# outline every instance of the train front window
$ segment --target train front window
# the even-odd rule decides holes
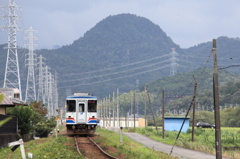
[[[97,101],[93,100],[89,100],[88,103],[88,112],[97,112]]]
[[[74,100],[67,100],[67,112],[75,112],[76,110],[76,101]]]

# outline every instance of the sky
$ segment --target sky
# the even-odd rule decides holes
[[[36,31],[34,35],[37,39],[35,42],[37,45],[36,49],[46,48],[50,49],[56,46],[60,46],[72,44],[76,40],[83,36],[85,32],[89,30],[102,20],[111,15],[115,15],[123,13],[128,13],[147,18],[157,25],[177,44],[182,48],[188,48],[197,44],[210,41],[221,36],[226,36],[232,38],[240,37],[240,0],[15,0],[15,4],[21,7],[16,13],[20,16],[17,22],[22,31],[17,31],[17,41],[19,46],[25,46],[26,42],[25,37],[27,37],[25,31],[32,27]],[[7,31],[2,29],[0,32],[0,44],[7,43]],[[0,0],[0,6],[8,6],[9,0]],[[2,18],[0,22],[0,26],[7,26],[7,21]],[[9,12],[0,8],[0,15],[3,16]]]

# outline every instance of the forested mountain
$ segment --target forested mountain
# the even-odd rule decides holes
[[[179,45],[175,44],[160,27],[149,20],[145,18],[130,14],[118,14],[120,15],[109,16],[98,23],[91,29],[84,34],[84,36],[76,40],[70,45],[63,46],[57,49],[49,50],[44,49],[36,50],[37,55],[42,55],[46,58],[45,63],[50,66],[52,71],[57,71],[59,76],[58,81],[60,96],[65,97],[66,93],[66,89],[71,89],[72,92],[89,92],[99,97],[104,97],[111,94],[118,89],[122,93],[135,88],[139,80],[139,86],[146,84],[163,77],[169,76],[171,59],[170,53],[173,47],[178,54],[177,59],[178,67],[176,72],[186,72],[203,67],[212,67],[211,48],[212,48],[211,39],[207,42],[185,49],[180,48]],[[238,38],[219,37],[217,40],[217,50],[220,67],[238,64],[239,57],[240,43]],[[23,86],[22,90],[25,90],[26,77],[25,56],[28,50],[18,49],[21,77]],[[1,84],[3,81],[5,68],[6,52],[3,48],[6,45],[0,45],[0,75]],[[237,73],[235,68],[234,72]]]

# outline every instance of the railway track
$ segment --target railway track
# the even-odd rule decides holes
[[[95,158],[102,159],[118,159],[114,157],[105,152],[102,148],[98,145],[88,136],[75,136],[75,142],[77,149],[78,153],[88,159],[97,159]]]

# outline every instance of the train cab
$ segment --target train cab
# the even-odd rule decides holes
[[[66,99],[66,125],[68,133],[74,133],[85,134],[94,133],[97,125],[98,124],[97,113],[97,97],[89,95],[90,94],[81,94],[77,93],[79,94],[75,94],[72,96],[68,96]]]

